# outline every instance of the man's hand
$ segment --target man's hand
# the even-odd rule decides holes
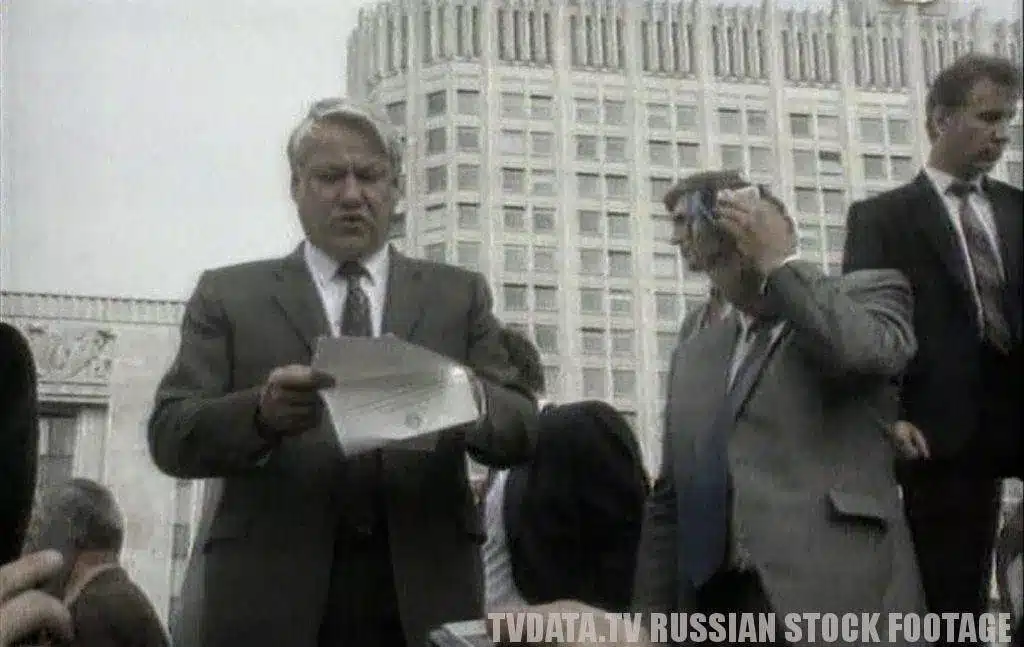
[[[907,459],[930,459],[930,452],[924,435],[919,428],[907,421],[898,421],[890,430],[890,436],[902,456]]]
[[[752,261],[756,268],[765,276],[782,265],[796,251],[796,235],[792,225],[778,207],[764,199],[748,202],[722,197],[716,202],[716,224],[729,233],[735,240],[739,253]]]
[[[329,375],[303,365],[289,365],[272,370],[260,394],[257,416],[260,425],[281,437],[294,436],[313,428],[319,423],[322,413],[322,404],[318,391],[333,385],[334,379]]]
[[[63,564],[63,558],[55,551],[44,551],[23,557],[0,568],[0,647],[11,647],[43,631],[65,643],[73,638],[70,613],[59,601],[35,589],[57,575]]]

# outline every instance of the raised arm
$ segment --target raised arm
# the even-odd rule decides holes
[[[916,352],[917,346],[913,328],[913,300],[910,285],[900,272],[893,270],[865,270],[840,278],[826,276],[817,265],[798,261],[788,263],[770,273],[766,285],[766,295],[772,311],[784,318],[794,328],[794,340],[820,362],[822,370],[832,376],[858,375],[899,376]]]

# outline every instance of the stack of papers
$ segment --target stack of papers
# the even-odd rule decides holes
[[[480,414],[474,393],[473,379],[464,366],[441,355],[393,336],[375,338],[353,337],[322,337],[317,340],[312,367],[334,377],[335,385],[320,392],[340,444],[345,455],[356,455],[394,443],[410,449],[432,450],[435,444],[437,431],[476,421]]]

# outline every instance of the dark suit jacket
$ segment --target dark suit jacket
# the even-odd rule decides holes
[[[987,421],[986,440],[993,457],[1005,456],[1008,462],[999,470],[1006,474],[1020,473],[1020,407],[1016,400],[1021,389],[1021,287],[1022,191],[995,180],[986,180],[986,194],[992,203],[1007,277],[1005,299],[1007,315],[1016,336],[1010,357],[1000,357],[979,339],[970,279],[956,235],[943,204],[930,179],[922,172],[913,182],[853,205],[849,212],[844,262],[844,271],[872,268],[898,268],[911,282],[915,299],[914,326],[920,348],[902,380],[900,417],[917,425],[927,437],[933,457],[954,458],[977,433],[983,410]]]
[[[5,323],[0,323],[0,410],[0,564],[7,563],[20,555],[31,511],[36,480],[38,441],[38,423],[36,370],[29,345],[17,329]]]
[[[344,483],[347,467],[329,423],[282,443],[262,465],[257,462],[263,446],[254,426],[259,390],[272,368],[293,363],[308,364],[316,337],[330,333],[321,302],[299,248],[286,258],[241,264],[203,273],[185,311],[179,352],[159,387],[148,431],[150,451],[159,469],[174,477],[220,479],[209,487],[182,598],[183,613],[171,623],[176,647],[217,647],[223,645],[315,647],[328,592],[336,531],[347,491]],[[484,463],[506,467],[527,459],[533,450],[535,404],[518,391],[517,376],[500,341],[500,325],[491,312],[491,295],[483,276],[446,265],[411,259],[392,251],[383,324],[383,330],[464,363],[486,379],[487,418],[476,426],[441,433],[433,452],[398,447],[382,452],[390,549],[402,621],[410,646],[424,643],[428,630],[446,622],[482,616],[482,567],[478,546],[484,535],[466,478],[465,451]],[[354,592],[373,583],[353,582]]]
[[[503,511],[515,585],[530,604],[545,603],[560,599],[575,599],[607,610],[626,611],[630,603],[637,550],[648,483],[637,441],[629,425],[615,409],[602,401],[588,401],[548,407],[540,415],[537,448],[532,462],[510,469],[505,488]]]
[[[158,616],[150,601],[141,589],[133,582],[122,568],[116,568],[97,575],[82,591],[69,607],[75,634],[74,641],[67,647],[169,647],[169,640]]]
[[[826,277],[816,265],[794,262],[769,275],[766,296],[785,323],[771,352],[758,356],[759,364],[729,390],[727,376],[740,325],[734,314],[681,341],[672,360],[664,426],[661,471],[648,500],[638,558],[635,603],[638,611],[696,611],[696,591],[683,569],[680,537],[688,531],[681,501],[693,488],[693,478],[706,458],[711,434],[727,434],[732,496],[730,529],[759,576],[772,610],[780,614],[808,611],[844,613],[850,610],[903,613],[924,611],[924,602],[912,546],[891,467],[893,452],[885,429],[895,421],[896,404],[890,379],[901,372],[915,350],[911,321],[912,299],[907,282],[895,271],[860,272],[843,277]]]

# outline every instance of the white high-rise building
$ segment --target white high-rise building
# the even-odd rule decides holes
[[[704,299],[704,281],[684,274],[660,199],[675,178],[701,168],[742,168],[753,180],[770,185],[798,215],[803,255],[834,271],[840,264],[846,208],[852,202],[914,177],[928,149],[922,115],[926,85],[936,71],[963,53],[976,49],[1021,59],[1021,22],[964,10],[963,1],[840,1],[822,10],[784,11],[767,2],[757,7],[639,0],[392,0],[364,10],[348,45],[348,91],[384,105],[408,138],[405,212],[394,233],[409,252],[481,270],[491,282],[500,319],[530,332],[543,354],[551,395],[558,400],[601,397],[628,413],[638,432],[649,468],[656,465],[667,363],[683,313]],[[994,174],[1021,184],[1021,127],[1013,128],[1014,146]]]

